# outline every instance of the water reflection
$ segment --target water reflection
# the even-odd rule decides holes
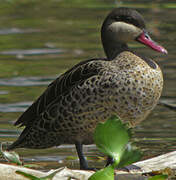
[[[31,102],[18,102],[20,103],[6,104],[0,104],[0,112],[23,112],[33,103]]]
[[[47,85],[45,86],[49,85],[52,80],[56,79],[56,76],[52,76],[54,77],[22,77],[6,78],[0,79],[0,86],[36,86]]]
[[[12,28],[8,29],[0,29],[0,35],[13,34],[19,34],[28,33],[32,33],[41,32],[41,30],[37,29],[23,29],[15,28]]]
[[[4,51],[0,52],[0,54],[5,55],[15,55],[17,56],[22,55],[20,56],[29,55],[42,55],[55,54],[59,54],[65,52],[65,50],[59,49],[48,49],[44,48],[46,49],[34,49],[20,50],[16,50]]]
[[[8,91],[0,91],[0,95],[8,94]]]

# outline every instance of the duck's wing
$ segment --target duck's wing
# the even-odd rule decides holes
[[[30,126],[37,117],[45,110],[47,106],[59,96],[67,93],[76,85],[83,82],[87,79],[97,74],[102,60],[107,60],[103,58],[98,58],[96,59],[92,59],[80,62],[72,68],[60,76],[49,85],[48,87],[38,99],[23,113],[15,123],[15,125],[26,126]]]

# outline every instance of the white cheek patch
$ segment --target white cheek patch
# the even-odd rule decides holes
[[[142,33],[142,30],[139,28],[131,24],[130,24],[123,22],[113,22],[109,25],[108,30],[111,31],[112,35],[117,38],[119,38],[117,39],[123,42],[127,42],[133,40],[137,37]]]

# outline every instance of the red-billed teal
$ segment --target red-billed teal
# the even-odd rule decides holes
[[[162,92],[163,84],[163,80],[162,73],[158,65],[153,60],[141,57],[133,52],[128,48],[127,43],[131,41],[136,41],[145,45],[156,51],[167,54],[167,52],[164,48],[154,42],[147,33],[145,29],[145,24],[142,16],[137,11],[127,8],[116,8],[107,16],[103,23],[101,30],[101,35],[103,47],[107,58],[99,58],[86,60],[79,63],[52,82],[44,92],[19,118],[14,125],[26,126],[18,139],[7,149],[11,150],[15,148],[32,148],[37,149],[48,148],[53,146],[57,146],[61,144],[75,144],[80,161],[80,169],[88,169],[87,163],[82,152],[82,144],[89,144],[93,143],[93,132],[98,122],[102,122],[108,119],[111,115],[116,114],[125,122],[127,122],[132,127],[144,120],[151,111],[156,105]]]

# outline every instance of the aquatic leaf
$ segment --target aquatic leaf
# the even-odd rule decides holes
[[[142,156],[142,154],[140,150],[139,150],[134,146],[133,146],[129,143],[128,143],[119,163],[117,167],[119,168],[124,167],[133,163],[140,160]]]
[[[2,146],[0,151],[3,157],[8,161],[12,163],[14,163],[18,165],[22,165],[23,164],[22,161],[21,161],[19,156],[16,152],[12,151],[3,151],[2,148]]]
[[[149,180],[166,180],[168,177],[168,175],[157,175],[155,176],[148,179]]]
[[[125,147],[129,140],[129,136],[128,131],[126,125],[122,124],[121,120],[115,116],[110,117],[107,121],[103,123],[99,123],[96,128],[94,134],[94,138],[96,145],[100,151],[109,156],[113,158],[114,158],[115,162],[114,166],[118,164],[123,153],[125,149]]]
[[[16,173],[19,174],[24,175],[22,176],[26,177],[31,180],[52,180],[55,175],[60,171],[64,168],[62,168],[58,170],[53,172],[53,173],[50,174],[44,177],[39,178],[35,176],[25,172],[17,170]]]
[[[47,176],[43,177],[43,179],[41,180],[52,180],[55,175],[59,172],[64,169],[64,167],[62,168],[58,169],[60,170],[55,171]]]
[[[24,172],[17,170],[16,173],[22,175],[27,178],[31,180],[45,180],[41,178],[39,178],[37,177],[32,175],[25,172]]]
[[[113,165],[109,165],[111,166],[108,166],[98,171],[91,176],[88,180],[103,180],[101,179],[106,180],[114,180],[114,169]]]
[[[89,179],[90,180],[102,180],[100,179],[109,180],[113,180],[114,178],[114,169],[119,163],[119,166],[129,165],[135,161],[139,160],[140,156],[141,158],[141,153],[136,149],[132,148],[131,144],[127,144],[131,136],[131,132],[130,131],[125,124],[122,123],[120,119],[116,116],[112,116],[112,117],[107,120],[107,121],[103,123],[99,123],[96,128],[94,134],[94,138],[96,145],[100,151],[114,159],[114,163],[111,165],[93,174]]]
[[[35,164],[34,164],[24,164],[23,166],[27,168],[38,168],[42,166]]]

